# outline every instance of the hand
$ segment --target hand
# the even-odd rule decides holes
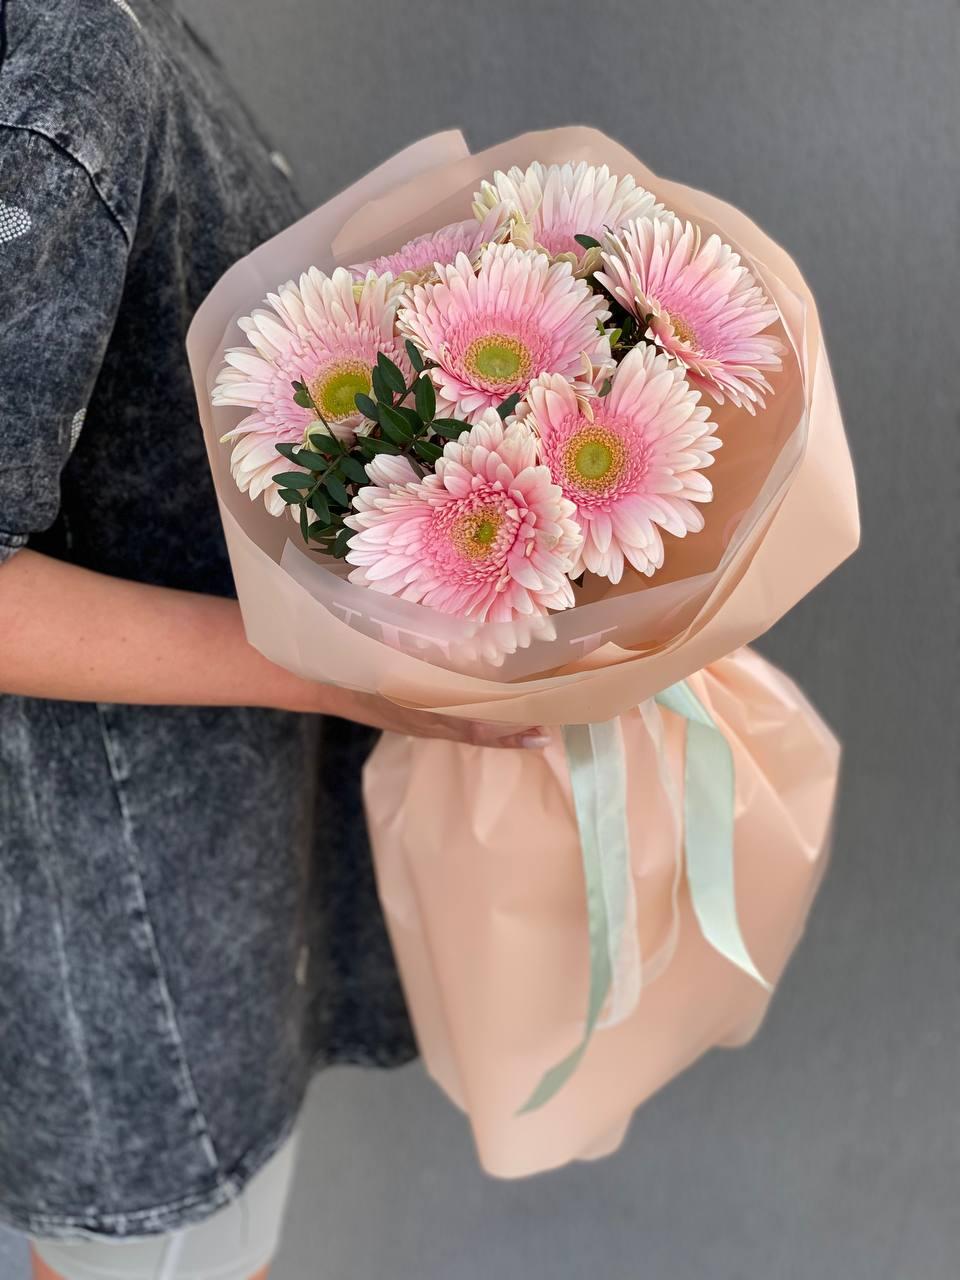
[[[305,686],[303,704],[290,709],[321,712],[400,734],[426,738],[438,738],[475,745],[501,748],[542,749],[550,742],[549,734],[539,725],[520,729],[515,725],[464,720],[430,712],[406,709],[380,696],[302,682]]]

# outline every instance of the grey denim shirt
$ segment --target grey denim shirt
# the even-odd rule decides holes
[[[359,773],[373,736],[358,725],[259,709],[100,705],[0,696],[0,1217],[25,1231],[52,1236],[155,1233],[200,1218],[235,1195],[287,1135],[313,1070],[330,1062],[396,1065],[414,1054],[413,1038],[376,897],[360,804]],[[25,546],[108,574],[190,590],[230,595],[232,583],[184,355],[185,330],[198,303],[227,266],[301,213],[292,185],[209,55],[168,0],[0,0],[0,559]]]

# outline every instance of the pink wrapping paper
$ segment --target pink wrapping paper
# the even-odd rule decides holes
[[[790,681],[741,647],[768,628],[858,545],[858,518],[852,469],[813,299],[793,261],[743,214],[714,198],[656,177],[618,144],[588,128],[531,133],[471,157],[458,133],[437,135],[401,153],[233,267],[203,303],[188,334],[188,351],[247,636],[266,656],[306,677],[379,693],[404,705],[520,725],[580,723],[623,715],[631,785],[631,826],[641,948],[648,967],[638,1008],[624,1023],[598,1032],[577,1075],[541,1112],[513,1114],[544,1071],[578,1042],[586,1002],[587,969],[583,879],[560,741],[544,754],[482,751],[445,742],[384,737],[364,772],[368,814],[383,904],[428,1071],[467,1112],[485,1169],[513,1177],[616,1148],[638,1103],[712,1045],[743,1042],[763,1017],[766,993],[708,947],[691,921],[689,902],[678,881],[678,840],[652,742],[635,707],[687,676],[732,743],[737,767],[736,874],[746,943],[766,976],[776,978],[797,939],[822,870],[837,769],[838,745]],[[598,647],[569,646],[521,678],[457,670],[391,644],[366,620],[345,616],[290,570],[293,527],[236,490],[220,437],[240,416],[210,406],[209,391],[224,347],[239,341],[236,319],[276,285],[312,263],[323,269],[398,247],[408,237],[469,214],[471,194],[493,170],[538,159],[546,163],[584,159],[633,176],[677,212],[720,234],[744,255],[778,306],[792,352],[767,415],[732,428],[713,473],[717,497],[704,534],[669,546],[665,570],[651,582],[628,579],[596,607],[623,610],[617,597],[633,589],[660,621],[635,637],[623,626]],[[664,712],[665,758],[679,789],[683,723]],[[680,608],[654,605],[686,578],[691,585]]]
[[[676,945],[670,949],[678,846],[653,744],[637,711],[623,717],[630,791],[628,810],[641,949],[645,959],[666,945],[673,954],[624,1023],[596,1032],[578,1071],[541,1111],[516,1115],[538,1078],[578,1042],[587,1000],[588,957],[585,891],[568,775],[559,741],[539,755],[385,736],[366,766],[365,790],[381,897],[427,1069],[444,1091],[469,1114],[481,1162],[494,1176],[517,1177],[613,1150],[624,1137],[633,1111],[644,1099],[713,1046],[741,1044],[751,1037],[768,1006],[769,994],[704,942],[682,883],[676,899]],[[690,678],[691,684],[731,743],[736,767],[736,877],[738,912],[750,952],[767,979],[777,981],[801,931],[823,871],[839,761],[838,744],[794,684],[746,648]],[[665,749],[676,787],[682,792],[683,720],[664,712]]]

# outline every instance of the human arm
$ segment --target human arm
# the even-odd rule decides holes
[[[0,566],[0,692],[67,700],[147,704],[260,706],[334,715],[395,732],[506,747],[545,745],[542,730],[476,723],[398,707],[385,699],[305,680],[270,662],[247,642],[237,601],[130,581],[100,574],[24,548]]]

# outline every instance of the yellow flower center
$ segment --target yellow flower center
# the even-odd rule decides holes
[[[525,345],[517,339],[509,335],[491,334],[476,339],[468,346],[464,358],[465,367],[473,374],[489,382],[500,384],[515,384],[529,377],[531,366],[531,356]]]
[[[563,470],[568,483],[578,488],[599,492],[605,491],[616,483],[623,471],[626,459],[626,451],[619,437],[601,425],[595,423],[576,432],[567,442],[563,457]]]
[[[454,526],[451,535],[451,539],[458,552],[463,556],[470,559],[476,559],[484,556],[490,552],[503,522],[502,514],[491,508],[480,508],[461,517]]]
[[[354,398],[358,394],[369,394],[371,387],[370,369],[361,361],[344,361],[323,371],[310,387],[311,394],[324,419],[339,421],[357,412]]]
[[[676,316],[670,315],[670,321],[675,335],[683,345],[692,348],[697,348],[699,344],[695,330],[690,323],[680,316]]]

